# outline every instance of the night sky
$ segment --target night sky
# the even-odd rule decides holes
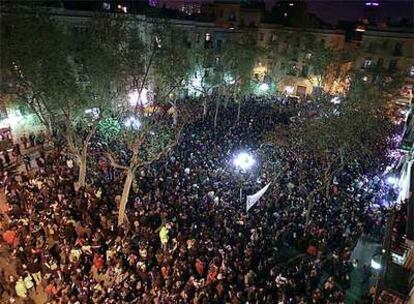
[[[370,1],[342,1],[320,0],[318,1],[308,0],[309,11],[317,15],[325,21],[335,25],[338,20],[355,20],[365,15],[364,14],[365,3]],[[388,0],[384,1],[378,0],[372,0],[372,2],[379,2],[378,13],[379,20],[386,21],[388,18],[395,19],[399,17],[406,18],[412,21],[413,19],[413,14],[414,10],[413,1],[409,0],[402,1],[400,0]],[[275,0],[268,0],[273,1]]]
[[[325,21],[335,25],[340,20],[354,21],[364,16],[365,2],[377,2],[381,5],[378,8],[378,15],[380,20],[384,21],[388,19],[388,18],[395,19],[399,17],[406,18],[412,21],[414,9],[413,0],[344,0],[340,1],[330,0],[305,0],[308,4],[309,11],[315,14]],[[267,9],[270,9],[277,0],[265,0]],[[204,2],[210,3],[215,0],[201,0]]]

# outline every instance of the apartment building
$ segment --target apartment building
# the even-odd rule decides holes
[[[358,56],[354,64],[355,67],[368,72],[374,68],[380,68],[390,73],[401,73],[405,79],[405,85],[401,89],[401,93],[397,102],[402,103],[409,103],[413,96],[414,72],[414,32],[412,28],[392,27],[388,27],[384,26],[374,27],[360,28],[362,35],[360,42],[359,41]]]

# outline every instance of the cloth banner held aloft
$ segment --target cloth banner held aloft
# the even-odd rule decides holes
[[[246,211],[248,212],[256,203],[264,194],[267,190],[270,185],[270,183],[267,184],[267,185],[253,195],[249,195],[247,196],[246,205]]]

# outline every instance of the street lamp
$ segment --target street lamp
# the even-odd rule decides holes
[[[124,124],[127,128],[131,128],[137,130],[141,127],[141,122],[136,118],[132,116],[129,117],[125,119]]]
[[[397,177],[392,175],[391,175],[389,176],[388,176],[386,180],[389,185],[393,187],[394,187],[398,185],[398,181],[399,181]]]
[[[267,83],[263,83],[259,85],[259,90],[262,92],[267,92],[269,89],[269,85]]]
[[[243,171],[246,171],[252,167],[252,166],[255,162],[254,158],[249,154],[245,152],[241,152],[234,158],[233,162],[235,166]]]
[[[246,152],[241,152],[234,158],[233,163],[237,169],[238,168],[241,172],[245,172],[248,170],[254,165],[255,161],[254,157],[253,156]],[[242,178],[241,177],[240,182],[240,196],[239,198],[241,204],[242,202],[243,182]]]

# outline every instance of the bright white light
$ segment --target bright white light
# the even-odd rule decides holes
[[[201,78],[197,77],[193,77],[195,78],[192,78],[191,82],[193,87],[198,88],[202,87],[201,86]]]
[[[387,177],[387,183],[391,186],[395,186],[397,185],[399,180],[394,176],[391,176]]]
[[[224,77],[224,81],[228,84],[233,84],[235,83],[235,79],[230,75],[226,74]]]
[[[259,89],[260,91],[265,92],[269,90],[269,85],[265,83],[261,83],[263,84],[260,84]]]
[[[136,130],[138,130],[141,126],[141,122],[136,118],[132,116],[130,117],[129,117],[124,121],[124,125],[128,128],[132,128]]]
[[[87,114],[91,115],[96,118],[99,116],[99,109],[97,108],[89,108],[91,109],[86,109],[85,112],[85,114]]]
[[[381,268],[381,264],[377,262],[373,259],[371,259],[371,267],[376,270],[382,269]]]
[[[147,95],[148,91],[146,88],[143,88],[140,95],[138,92],[139,91],[135,89],[128,94],[128,99],[131,106],[135,106],[138,102],[142,105],[145,106],[149,103]]]
[[[292,95],[294,91],[294,87],[292,86],[285,86],[285,89],[286,93],[290,95],[291,93]]]
[[[242,152],[238,154],[233,161],[234,165],[242,170],[247,170],[252,167],[255,162],[254,158],[249,154],[245,152]]]
[[[368,82],[368,77],[366,76],[365,76],[361,79],[366,82],[367,80]]]
[[[331,100],[331,103],[336,104],[340,104],[341,102],[340,98],[336,96],[337,97],[333,97]]]

